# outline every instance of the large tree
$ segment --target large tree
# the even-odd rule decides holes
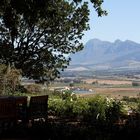
[[[63,70],[69,64],[70,58],[65,56],[83,49],[83,45],[80,41],[83,35],[83,31],[89,30],[88,19],[89,21],[88,15],[89,16],[88,2],[83,0],[21,0],[0,0],[0,63],[8,65],[14,65],[18,69],[22,69],[23,75],[32,78],[37,78],[43,80],[47,78],[52,79],[60,75],[60,70]],[[102,0],[91,0],[92,3],[99,16],[107,13],[101,9]]]

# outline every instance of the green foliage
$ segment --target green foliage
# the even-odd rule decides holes
[[[20,86],[20,83],[21,71],[14,68],[11,68],[9,72],[5,75],[6,85],[5,83],[6,88],[9,88],[9,91],[7,91],[12,93],[16,91],[16,88],[19,84]]]
[[[27,93],[27,89],[22,85],[21,86],[20,84],[16,86],[16,91],[20,93]]]
[[[75,101],[65,100],[60,99],[62,98],[53,99],[52,97],[49,101],[49,113],[52,115],[60,117],[65,117],[79,119],[93,123],[95,122],[99,122],[114,123],[119,120],[119,116],[121,115],[123,106],[121,102],[116,100],[111,99],[100,96],[95,96],[95,97],[87,99],[85,98],[79,98]]]
[[[140,82],[134,81],[132,82],[132,86],[140,86]]]
[[[112,100],[112,101],[106,110],[106,119],[108,123],[114,123],[119,120],[121,113],[122,115],[122,110],[123,106],[121,102],[117,100]]]
[[[55,90],[53,91],[48,90],[48,91],[45,92],[49,95],[50,98],[61,98],[62,96],[62,92],[60,91]]]
[[[87,101],[85,100],[87,99],[81,98],[76,101],[78,102],[74,102],[73,105],[73,112],[74,116],[78,117],[79,118],[84,119],[84,117],[88,115],[89,111],[89,105]]]
[[[59,98],[60,99],[56,98],[58,99],[50,99],[49,102],[49,114],[61,117],[69,117],[67,118],[71,117],[75,118],[78,117],[80,118],[81,117],[85,114],[87,113],[88,108],[88,104],[85,104],[85,102],[82,102],[85,100],[81,100],[73,101],[73,102],[69,100],[63,100]]]
[[[7,69],[6,65],[2,64],[0,64],[0,76],[2,77],[6,72],[6,67]]]
[[[28,94],[29,93],[41,93],[42,91],[41,85],[35,84],[29,84],[31,85],[26,85],[25,88]]]
[[[66,55],[79,51],[83,49],[83,45],[80,41],[83,35],[84,31],[88,30],[89,28],[88,22],[89,18],[89,14],[88,3],[86,0],[50,0],[1,0],[0,3],[0,51],[0,62],[7,65],[14,63],[15,68],[22,70],[24,76],[36,79],[42,81],[46,80],[49,81],[54,79],[60,75],[60,71],[65,69],[69,65],[70,59],[69,57],[66,57]],[[92,3],[99,16],[104,15],[106,12],[102,10],[101,6],[103,2],[102,0],[91,0]]]
[[[70,83],[69,85],[70,87],[74,87],[74,83]]]
[[[106,11],[101,8],[101,6],[103,2],[103,0],[90,0],[91,2],[92,4],[93,2],[93,6],[98,14],[98,16],[100,16],[107,15],[107,11]],[[80,2],[78,3],[85,1],[83,0],[72,0],[77,3]]]
[[[128,102],[133,102],[138,103],[139,102],[139,98],[133,97],[124,96],[122,100]]]
[[[70,90],[64,90],[63,92],[62,90],[61,98],[62,96],[62,100],[73,101],[77,100],[77,95]]]
[[[137,106],[136,111],[136,112],[140,114],[140,100]]]
[[[91,120],[95,121],[96,120],[102,121],[100,120],[105,120],[106,118],[106,110],[107,106],[105,98],[101,96],[95,96],[94,98],[90,99],[89,99],[88,103],[90,107],[89,106],[89,111],[88,115],[90,116],[88,116]]]
[[[6,64],[10,63],[11,65],[14,61],[15,68],[22,69],[24,75],[30,77],[37,79],[44,80],[51,80],[55,78],[55,77],[59,75],[59,69],[63,70],[69,64],[70,58],[65,57],[66,54],[74,53],[82,49],[83,47],[82,43],[80,43],[80,39],[81,39],[83,35],[83,31],[87,30],[89,28],[88,23],[88,18],[89,12],[87,3],[83,3],[78,5],[70,1],[60,0],[51,1],[53,0],[42,1],[34,0],[33,1],[27,0],[22,0],[18,1],[14,0],[2,0],[4,4],[0,4],[0,21],[1,19],[0,28],[0,47],[1,51],[0,54],[0,58],[1,62]]]
[[[63,101],[60,99],[50,99],[49,101],[48,108],[48,112],[50,115],[54,115],[59,116],[63,115],[64,111],[64,101]]]
[[[3,94],[4,92],[4,76],[6,72],[6,67],[7,69],[6,65],[2,65],[1,63],[0,68],[0,86],[1,84],[0,89],[0,94]]]
[[[20,81],[21,71],[12,67],[4,65],[3,63],[1,66],[0,64],[0,81],[1,85],[0,92],[2,94],[11,94],[15,92],[17,87],[18,86],[20,85]]]
[[[137,104],[137,108],[136,106],[135,112],[139,113],[140,115],[140,99],[139,97]]]

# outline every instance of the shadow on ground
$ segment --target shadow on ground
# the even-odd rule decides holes
[[[140,129],[140,125],[135,125],[128,123],[124,125],[114,125],[99,123],[100,122],[96,123],[92,124],[93,123],[77,122],[57,122],[41,123],[37,122],[32,125],[33,126],[28,127],[25,125],[20,124],[13,127],[9,127],[6,129],[1,131],[0,138],[2,140],[63,140],[61,139],[68,140],[114,140],[123,139],[132,140],[130,139],[138,140],[140,136],[139,137]]]

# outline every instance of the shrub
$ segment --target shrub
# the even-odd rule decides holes
[[[48,111],[49,115],[60,116],[64,115],[64,101],[63,101],[60,99],[50,99],[48,103]]]
[[[133,81],[132,84],[132,86],[140,86],[140,82],[136,81]]]
[[[140,99],[138,99],[137,104],[136,110],[135,111],[140,114]]]
[[[58,99],[54,98],[56,99],[49,99],[49,102],[48,107],[49,113],[50,115],[54,115],[60,117],[69,117],[67,118],[71,117],[76,118],[74,117],[79,117],[83,116],[88,109],[89,108],[85,105],[85,101],[84,103],[83,100],[72,101],[68,100],[63,100],[59,98],[60,99],[56,98]]]
[[[4,77],[6,70],[7,66],[6,68],[6,65],[0,64],[0,94],[4,94],[4,87],[5,89],[4,81]]]
[[[74,116],[78,117],[76,118],[84,119],[84,116],[88,116],[87,115],[89,111],[89,106],[87,100],[82,98],[83,99],[78,99],[77,101],[73,103],[73,112]]]
[[[40,85],[36,84],[29,84],[31,85],[26,85],[25,87],[28,93],[38,93],[42,92],[42,89]]]
[[[27,93],[27,89],[22,85],[17,85],[15,90],[18,92],[23,93]]]
[[[70,87],[74,87],[74,83],[70,83],[69,85]]]
[[[94,85],[98,85],[98,81],[96,80],[97,81],[93,81],[92,84]]]
[[[17,69],[13,68],[15,67],[10,67],[10,65],[6,66],[7,65],[0,65],[0,85],[1,83],[0,93],[7,94],[13,94],[16,90],[16,86],[20,85],[20,83],[21,71]]]
[[[48,90],[46,90],[46,92],[49,96],[53,98],[54,96],[56,98],[57,97],[61,98],[62,96],[62,92],[57,90],[52,91]]]
[[[104,97],[99,96],[95,96],[94,98],[89,99],[88,103],[89,107],[88,116],[86,116],[89,121],[94,121],[92,122],[97,121],[104,121],[106,118],[106,109],[107,105],[106,107],[106,101]]]
[[[79,98],[75,101],[65,100],[60,99],[62,98],[56,99],[49,99],[49,114],[54,115],[60,117],[76,118],[81,120],[90,122],[91,123],[99,122],[100,123],[113,123],[117,121],[118,121],[120,114],[121,116],[122,110],[122,104],[120,101],[107,98],[100,96],[95,96],[95,97],[87,99],[85,98]]]
[[[62,95],[62,100],[75,101],[77,100],[77,95],[70,90],[66,90],[62,92],[61,97]]]
[[[118,121],[120,117],[121,113],[122,115],[123,104],[118,100],[113,100],[109,103],[111,104],[107,107],[106,112],[106,121],[109,123],[114,123]]]

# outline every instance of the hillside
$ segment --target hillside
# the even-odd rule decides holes
[[[91,39],[93,40],[89,40],[85,45],[84,49],[76,54],[75,55],[71,55],[72,61],[70,66],[69,69],[75,69],[76,67],[76,71],[79,67],[79,70],[90,69],[109,69],[120,68],[131,69],[140,68],[140,44],[137,43],[129,40],[124,41],[118,40],[117,40],[114,42],[102,41],[98,39]]]

